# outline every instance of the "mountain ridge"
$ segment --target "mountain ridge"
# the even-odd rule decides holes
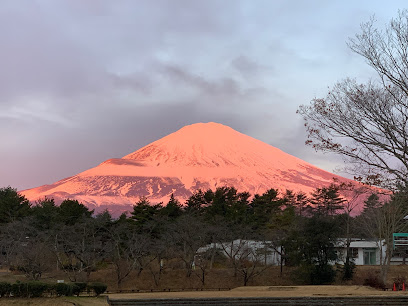
[[[182,202],[198,189],[207,190],[222,186],[233,186],[239,191],[246,191],[252,194],[262,193],[271,188],[304,192],[308,194],[316,188],[327,186],[335,179],[342,182],[355,182],[323,170],[268,144],[239,132],[227,126],[218,123],[210,122],[193,124],[184,127],[133,152],[122,157],[109,159],[92,168],[49,185],[45,185],[22,191],[29,200],[34,201],[45,196],[55,198],[57,202],[67,198],[76,199],[99,211],[102,206],[112,211],[122,210],[135,202],[143,196],[154,202],[166,201],[172,193]]]

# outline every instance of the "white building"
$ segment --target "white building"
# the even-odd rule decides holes
[[[196,253],[203,253],[212,248],[217,249],[221,252],[227,257],[233,259],[253,261],[257,261],[265,265],[280,265],[280,247],[274,249],[270,241],[259,241],[249,240],[238,239],[229,242],[219,243],[214,243],[200,248]]]
[[[221,243],[214,243],[200,248],[197,253],[203,253],[212,248],[217,249],[229,258],[240,259],[245,259],[251,261],[257,261],[266,265],[281,265],[280,247],[273,248],[271,241],[259,241],[238,239],[233,241]],[[384,240],[366,240],[354,238],[351,241],[350,246],[351,260],[357,265],[380,265],[380,259],[385,257],[385,252],[387,247],[384,243]],[[346,256],[346,238],[338,239],[335,247],[338,257],[336,263],[344,264]],[[406,262],[402,255],[396,254],[391,260],[391,264],[401,264]],[[408,254],[405,258],[408,258]]]
[[[357,265],[380,265],[381,251],[384,259],[386,247],[383,242],[383,240],[372,240],[352,239],[350,245],[350,253],[352,261]],[[346,239],[339,239],[336,248],[337,254],[338,256],[337,263],[344,264],[346,257]]]

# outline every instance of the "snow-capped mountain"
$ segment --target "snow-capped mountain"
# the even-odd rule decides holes
[[[261,193],[273,187],[283,191],[287,189],[309,193],[316,188],[329,185],[335,178],[341,181],[351,181],[318,168],[304,161],[263,142],[238,132],[227,126],[212,122],[189,125],[142,148],[121,158],[110,159],[95,167],[71,177],[63,179],[53,184],[22,191],[29,200],[34,201],[45,196],[54,198],[58,202],[67,198],[75,199],[99,211],[106,208],[114,212],[128,210],[141,196],[145,196],[152,202],[167,201],[172,193],[183,203],[193,192],[199,189],[204,190],[221,186],[233,186],[240,191],[247,191],[252,194]]]

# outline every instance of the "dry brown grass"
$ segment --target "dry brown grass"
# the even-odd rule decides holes
[[[243,285],[243,280],[241,276],[234,277],[232,269],[224,268],[218,268],[210,271],[206,277],[206,281],[203,287],[199,277],[193,273],[190,277],[187,277],[184,270],[165,270],[162,275],[158,286],[154,283],[153,278],[149,271],[143,271],[141,275],[137,276],[136,272],[131,274],[122,284],[121,290],[147,290],[154,289],[161,290],[165,289],[216,288],[235,288]],[[280,267],[274,266],[266,270],[260,275],[256,277],[249,282],[249,286],[290,286],[297,285],[296,279],[293,276],[293,268],[287,267],[283,267],[283,272],[281,276],[280,271]],[[335,283],[335,285],[355,285],[360,286],[364,284],[364,280],[370,275],[379,275],[380,268],[377,266],[357,266],[353,281],[341,282],[340,277]],[[105,269],[91,273],[91,281],[99,281],[107,284],[109,291],[118,290],[113,270]],[[393,278],[400,276],[408,276],[408,265],[402,265],[398,266],[391,266],[388,279],[389,279],[388,286],[391,287]],[[4,270],[0,270],[0,281],[4,281],[13,282],[17,280],[24,281],[27,279],[23,275]],[[55,283],[57,279],[64,279],[67,283],[69,280],[63,272],[59,271],[43,275],[42,281]]]
[[[185,270],[165,270],[162,274],[158,286],[155,283],[152,276],[149,271],[143,271],[139,277],[136,273],[132,273],[122,284],[121,289],[126,290],[137,289],[141,290],[158,289],[167,289],[210,288],[235,288],[243,285],[243,278],[239,274],[234,278],[233,269],[225,268],[216,268],[207,273],[204,287],[200,279],[199,271],[193,272],[191,276],[187,278]],[[292,268],[285,268],[281,277],[279,267],[273,266],[266,270],[260,275],[251,280],[248,284],[254,286],[267,285],[271,286],[278,285],[293,285],[294,283],[291,277]],[[112,271],[104,270],[93,274],[93,279],[106,283],[108,286],[108,290],[118,290]]]
[[[136,273],[130,275],[123,283],[121,289],[128,290],[137,289],[142,290],[157,289],[208,288],[234,288],[243,286],[243,280],[241,276],[234,277],[232,269],[219,268],[211,270],[206,277],[205,285],[203,286],[198,276],[194,275],[187,277],[183,270],[168,270],[163,273],[158,286],[156,286],[151,275],[147,271],[142,273],[138,278]],[[284,286],[299,285],[299,281],[294,277],[293,268],[284,266],[282,276],[280,272],[280,267],[274,266],[266,270],[260,275],[250,280],[248,286]],[[343,282],[339,276],[333,285],[353,285],[362,286],[366,278],[370,275],[377,275],[379,278],[380,267],[376,266],[357,266],[354,277],[352,281]],[[114,279],[108,270],[96,272],[93,277],[98,280],[108,284],[108,290],[118,290]],[[391,266],[389,274],[387,286],[391,289],[393,279],[399,276],[408,276],[408,265],[404,266]]]
[[[6,298],[0,299],[0,306],[13,305],[19,305],[42,306],[70,306],[74,305],[81,306],[107,306],[108,304],[105,297],[93,298],[95,297],[62,297],[58,298],[34,298],[30,299],[26,298],[25,299],[21,298]]]

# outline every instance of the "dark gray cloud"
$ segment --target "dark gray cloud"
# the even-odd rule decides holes
[[[182,87],[187,87],[198,91],[198,93],[208,95],[208,96],[229,95],[233,96],[236,95],[241,95],[241,89],[237,81],[229,77],[225,77],[220,79],[214,80],[208,80],[201,76],[193,74],[189,72],[182,69],[182,67],[173,66],[167,65],[163,65],[160,70],[166,78],[177,86]]]
[[[254,61],[254,60],[243,55],[241,55],[234,59],[233,59],[231,63],[233,67],[239,71],[243,76],[248,78],[258,76],[261,74],[267,73],[272,74],[274,71],[274,69],[265,65],[260,64]]]

